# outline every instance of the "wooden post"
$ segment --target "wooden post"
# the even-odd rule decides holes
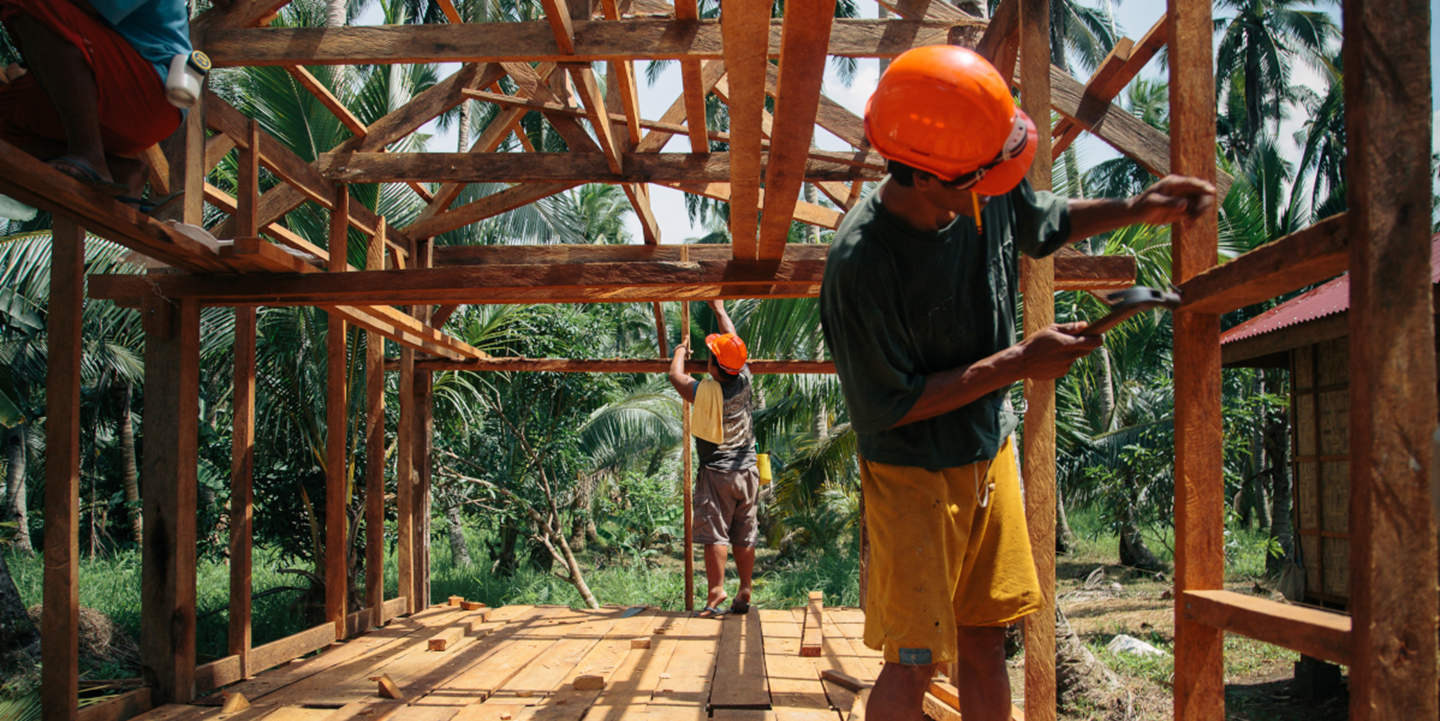
[[[79,624],[78,573],[80,388],[85,233],[73,220],[57,215],[52,232],[46,389],[46,462],[43,600],[41,628],[42,648],[42,708],[44,721],[73,721],[78,715],[78,646]]]
[[[414,592],[409,594],[415,601],[414,608],[418,610],[430,606],[430,459],[433,430],[433,377],[430,371],[414,373],[414,420],[412,461],[414,468],[413,482],[414,544]],[[433,239],[416,241],[412,262],[416,268],[433,268]],[[430,305],[415,306],[416,317],[429,324],[433,309]]]
[[[366,333],[366,580],[366,605],[371,611],[371,626],[383,626],[384,518],[385,426],[384,401],[385,378],[384,373],[384,337],[372,330]],[[368,247],[366,270],[384,270],[386,225],[382,216],[375,236],[371,237]]]
[[[406,614],[413,613],[421,607],[414,593],[414,502],[413,495],[415,423],[415,351],[403,346],[400,351],[400,362],[398,387],[399,415],[396,434],[397,454],[396,482],[397,486],[397,540],[398,592],[406,598]]]
[[[684,562],[686,611],[694,611],[694,606],[693,511],[693,491],[691,420],[691,403],[682,399],[682,471],[684,542]],[[690,311],[688,301],[681,301],[681,341],[688,349],[690,345]]]
[[[346,634],[347,566],[348,477],[346,465],[348,412],[347,395],[347,325],[338,315],[330,314],[328,320],[327,344],[326,533],[325,550],[326,620],[336,624],[336,638],[344,638]],[[335,207],[331,210],[329,244],[329,273],[345,272],[348,264],[348,221],[350,201],[348,185],[336,185]]]
[[[239,657],[241,677],[249,677],[248,659],[252,644],[251,627],[254,433],[255,429],[255,377],[257,309],[253,307],[237,307],[235,311],[234,370],[234,390],[232,432],[232,466],[230,512],[230,545],[229,653]]]
[[[1187,591],[1222,589],[1224,577],[1224,519],[1219,330],[1218,315],[1179,312],[1174,319],[1175,434],[1176,640],[1174,699],[1176,721],[1224,721],[1223,631],[1188,620],[1181,611]],[[1171,155],[1173,172],[1215,181],[1215,107],[1212,12],[1210,0],[1169,0],[1170,46]],[[1173,277],[1178,284],[1216,265],[1218,255],[1217,210],[1213,207],[1203,217],[1174,224],[1172,231]]]
[[[232,429],[232,466],[230,512],[230,583],[228,651],[239,658],[241,677],[249,677],[249,653],[252,646],[252,602],[253,471],[254,449],[256,336],[258,316],[256,307],[237,307],[235,311],[234,362],[234,391]],[[260,129],[257,121],[251,120],[248,125],[249,148],[238,149],[236,237],[253,237],[257,235],[259,156],[258,148]]]
[[[1367,2],[1346,0],[1343,17],[1351,290],[1350,331],[1350,608],[1353,619],[1350,718],[1357,721],[1440,717],[1437,695],[1437,570],[1436,519],[1431,500],[1431,470],[1437,417],[1435,343],[1432,313],[1429,150],[1432,141],[1431,6],[1422,0]]]
[[[146,298],[142,306],[146,334],[143,472],[144,477],[141,600],[141,667],[147,684],[153,688],[156,704],[189,702],[194,696],[196,569],[196,499],[198,458],[200,305],[194,298],[172,302],[162,298]]]
[[[1026,658],[1025,671],[1025,716],[1032,721],[1052,721],[1056,718],[1055,637],[1056,414],[1054,381],[1028,380],[1025,384],[1024,478],[1027,525],[1041,591],[1041,608],[1024,619]],[[1050,0],[1020,0],[1020,14],[1022,107],[1037,125],[1039,148],[1027,178],[1036,191],[1051,189],[1050,112]],[[1021,267],[1024,296],[1024,329],[1026,337],[1041,331],[1054,322],[1054,260],[1023,257]]]

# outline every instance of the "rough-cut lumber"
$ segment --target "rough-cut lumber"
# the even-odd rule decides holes
[[[618,373],[664,373],[668,371],[670,361],[659,359],[611,359],[605,360],[518,358],[491,357],[483,360],[461,362],[434,360],[418,361],[416,369],[428,371],[553,372]],[[834,362],[827,361],[750,360],[747,365],[753,374],[834,374]],[[706,361],[686,361],[686,373],[705,373]]]
[[[365,490],[365,605],[369,612],[368,626],[382,626],[385,620],[383,613],[384,591],[384,490],[386,462],[385,453],[386,440],[384,402],[385,392],[383,335],[374,330],[367,330],[365,361],[366,386],[365,429],[365,457],[366,461]],[[367,246],[366,269],[383,271],[385,246],[382,238],[372,236]]]
[[[41,697],[45,721],[66,721],[76,719],[79,676],[79,511],[82,335],[85,233],[74,221],[58,217],[52,235],[47,349],[46,402],[46,463],[43,601],[40,629],[42,642]]]
[[[196,692],[202,694],[213,689],[233,683],[247,677],[242,668],[241,656],[233,654],[208,663],[197,666],[194,672],[194,680]],[[247,648],[247,660],[249,649]]]
[[[397,449],[396,488],[396,547],[398,588],[406,599],[405,611],[412,614],[423,608],[427,599],[414,595],[415,576],[414,559],[415,527],[414,500],[414,454],[415,450],[414,417],[417,411],[415,392],[415,354],[412,349],[402,348],[400,355],[398,390],[399,411],[395,444]]]
[[[1349,261],[1346,234],[1350,218],[1341,213],[1260,247],[1192,278],[1180,286],[1185,311],[1200,313],[1224,314],[1339,275],[1347,269]]]
[[[337,639],[335,624],[327,622],[290,636],[254,648],[251,653],[251,673],[257,673],[261,670],[271,668],[329,645]]]
[[[660,152],[676,132],[656,129],[645,134],[635,148],[635,152]],[[705,93],[710,92],[726,73],[725,63],[719,60],[714,60],[702,63],[701,87]],[[686,118],[686,99],[683,93],[672,104],[661,117],[658,123],[662,125],[677,125]]]
[[[693,152],[701,153],[709,151],[709,141],[707,135],[705,98],[709,88],[704,84],[701,61],[697,59],[681,59],[682,95],[685,106],[686,129]],[[675,19],[694,21],[699,19],[698,3],[694,0],[675,0]]]
[[[419,220],[405,229],[407,233],[417,238],[430,238],[540,200],[577,186],[580,183],[546,183],[542,184],[522,184],[511,187],[426,219]]]
[[[1350,609],[1356,620],[1351,640],[1350,715],[1352,721],[1411,718],[1440,718],[1437,671],[1437,564],[1407,560],[1437,558],[1434,450],[1437,413],[1430,214],[1433,175],[1426,150],[1432,147],[1434,4],[1418,0],[1385,3],[1345,0],[1343,49],[1350,251],[1350,572]]]
[[[1291,605],[1228,591],[1189,591],[1176,600],[1186,619],[1224,631],[1238,634],[1297,651],[1301,654],[1348,666],[1352,663],[1350,643],[1352,619],[1348,616],[1312,608]]]
[[[1093,120],[1138,74],[1168,41],[1168,23],[1163,15],[1138,43],[1129,43],[1127,39],[1122,39],[1086,85],[1084,98],[1077,114],[1088,122]],[[1060,120],[1051,134],[1057,139],[1052,148],[1052,157],[1059,155],[1081,133],[1081,126],[1069,118]]]
[[[575,53],[561,53],[546,22],[469,23],[461,25],[402,25],[329,28],[230,29],[212,32],[207,47],[217,67],[244,65],[285,65],[386,64],[428,62],[585,62],[642,60],[710,60],[722,57],[721,20],[638,19],[623,22],[575,21]],[[827,55],[860,58],[894,57],[914,47],[946,43],[952,22],[842,19],[834,22]],[[781,19],[774,19],[760,36],[768,39],[768,52],[762,45],[756,49],[757,56],[780,57]],[[973,27],[983,27],[983,21],[973,20]]]
[[[600,690],[604,688],[606,679],[602,676],[593,674],[586,674],[575,677],[572,683],[572,687],[576,690]]]
[[[1175,591],[1178,599],[1190,592],[1222,589],[1224,580],[1224,507],[1219,332],[1219,317],[1213,314],[1177,313],[1174,332],[1175,452]],[[1215,106],[1212,9],[1209,0],[1171,0],[1168,8],[1171,127],[1170,166],[1174,172],[1215,181]],[[1175,637],[1174,709],[1176,721],[1222,721],[1225,716],[1223,646],[1223,632],[1177,614]],[[1217,209],[1213,207],[1200,218],[1183,220],[1172,227],[1172,266],[1175,283],[1181,284],[1216,265],[1218,255]]]
[[[191,701],[195,663],[196,500],[198,463],[200,307],[196,301],[146,298],[142,310],[145,315],[145,357],[144,444],[141,472],[147,486],[144,494],[141,587],[141,657],[146,676],[154,679],[155,701],[162,703]]]
[[[382,617],[384,623],[390,620],[408,614],[408,598],[404,596],[400,596],[395,598],[385,600],[382,604]]]
[[[226,691],[223,695],[224,700],[222,706],[221,712],[227,714],[235,713],[250,707],[250,703],[242,693],[238,692],[231,693]]]
[[[783,22],[781,57],[775,104],[775,121],[770,132],[771,150],[764,162],[766,199],[760,223],[758,255],[759,259],[776,259],[783,255],[801,188],[807,174],[808,151],[812,143],[820,94],[827,58],[824,52],[833,23],[835,6],[834,0],[817,1],[788,4]]]
[[[617,171],[603,153],[337,153],[322,155],[316,165],[326,177],[345,183],[364,182],[442,181],[451,182],[559,183],[710,182],[731,181],[732,164],[739,159],[734,153],[624,153],[623,168]],[[884,176],[878,168],[828,159],[821,153],[812,154],[803,147],[799,152],[805,160],[803,179],[807,181],[830,181],[877,180]],[[761,164],[768,163],[768,153],[761,153]]]
[[[804,625],[799,655],[809,657],[817,657],[821,655],[823,648],[823,631],[822,620],[824,607],[823,598],[823,592],[815,591],[810,593],[804,617]]]
[[[442,652],[452,647],[462,639],[465,635],[465,628],[456,626],[444,630],[430,637],[428,641],[428,647],[430,651],[438,651]]]
[[[257,308],[247,307],[235,309],[234,354],[234,378],[232,430],[232,465],[230,511],[230,594],[228,628],[228,651],[237,658],[239,677],[248,675],[248,659],[252,643],[251,623],[254,441],[255,437],[255,383]],[[197,677],[197,687],[202,685]]]
[[[343,638],[346,631],[344,624],[348,592],[348,475],[347,470],[348,432],[348,332],[344,318],[332,313],[327,318],[326,356],[327,376],[326,386],[325,549],[324,554],[326,619],[335,625],[334,637]],[[347,187],[341,186],[336,189],[329,231],[329,272],[344,273],[348,267],[348,217],[351,200]],[[377,235],[384,235],[384,219],[380,218]]]
[[[832,209],[802,201],[797,203],[794,212],[793,220],[807,224],[836,229],[843,218],[843,214]],[[662,182],[657,184],[669,187],[689,193],[719,200],[735,205],[732,199],[732,184],[728,182]],[[757,202],[763,206],[766,197],[764,189],[758,189]]]
[[[731,206],[741,210],[730,214],[729,225],[736,259],[754,259],[758,257],[758,214],[750,209],[760,208],[760,186],[763,163],[761,149],[765,68],[768,63],[762,56],[771,4],[762,0],[733,0],[721,17],[725,30],[723,49],[726,64],[735,92],[727,97],[731,135],[730,152],[735,157],[730,169]]]
[[[367,129],[363,122],[357,117],[327,88],[312,74],[302,66],[286,67],[286,71],[302,86],[308,91],[348,129],[354,136],[365,136]]]
[[[390,699],[399,699],[403,698],[398,687],[392,679],[387,675],[382,675],[377,679],[378,687],[378,695],[383,698]]]
[[[561,53],[568,55],[573,55],[575,51],[574,38],[574,29],[569,8],[559,0],[541,0],[545,12],[545,16],[552,31],[556,45]]]
[[[100,703],[85,707],[78,712],[78,721],[126,721],[147,712],[152,708],[151,691],[147,686],[109,698]]]
[[[869,686],[870,685],[850,675],[843,672],[830,669],[821,670],[821,676],[822,680],[837,684],[853,692],[857,692]]]

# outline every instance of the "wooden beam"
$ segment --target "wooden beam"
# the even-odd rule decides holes
[[[693,516],[692,433],[692,404],[681,396],[682,422],[682,476],[681,480],[683,512],[685,610],[692,613],[695,609]],[[680,303],[680,342],[686,349],[686,356],[690,354],[691,313],[688,300]]]
[[[759,229],[758,258],[777,259],[783,256],[801,189],[807,175],[808,152],[812,142],[827,57],[822,50],[827,47],[835,10],[834,0],[788,4],[783,22],[781,57],[776,96],[776,121],[771,130],[771,150],[764,166],[766,199]]]
[[[723,12],[720,20],[638,19],[621,22],[575,21],[575,53],[564,53],[557,45],[547,22],[471,23],[460,25],[404,25],[316,28],[228,29],[212,33],[207,48],[216,66],[399,64],[426,62],[597,62],[647,60],[714,60],[724,54],[721,27],[725,20]],[[903,20],[836,19],[827,55],[858,58],[894,57],[914,47],[946,43],[953,23]],[[758,39],[748,41],[757,58],[779,58],[781,20],[770,21],[768,8],[761,8],[763,16],[748,15],[753,24],[762,16],[767,22]],[[985,21],[972,20],[963,22],[979,29]]]
[[[1055,381],[1030,379],[1024,382],[1026,432],[1023,445],[1024,505],[1031,549],[1040,586],[1040,608],[1023,619],[1027,657],[1035,662],[1025,664],[1025,716],[1033,721],[1053,721],[1056,717],[1055,616],[1056,450],[1056,408]],[[1038,132],[1037,162],[1032,164],[1027,177],[1035,191],[1049,191],[1052,185],[1049,145],[1050,70],[1050,0],[1018,0],[1020,74],[1023,80],[1022,108],[1035,122]],[[1020,269],[1023,288],[1023,326],[1027,338],[1042,331],[1055,322],[1055,262],[1053,257],[1038,259],[1022,256]]]
[[[1117,44],[1102,66],[1086,85],[1084,97],[1077,114],[1092,122],[1108,105],[1137,75],[1164,46],[1168,38],[1168,23],[1163,15],[1142,38],[1138,43],[1134,43],[1127,47],[1124,42]],[[1051,152],[1058,157],[1081,132],[1081,126],[1067,118],[1058,123],[1052,134],[1057,139]]]
[[[838,211],[801,201],[796,204],[793,217],[795,221],[832,229],[837,229],[844,215]],[[727,182],[667,182],[656,183],[692,194],[720,200],[734,205],[732,191],[733,186]],[[762,206],[766,196],[764,189],[760,189],[757,197]]]
[[[235,308],[234,337],[234,379],[232,429],[232,450],[229,547],[230,559],[228,638],[228,652],[237,658],[239,678],[249,677],[248,661],[252,645],[252,602],[253,483],[255,424],[255,381],[257,309],[253,307]]]
[[[634,151],[654,153],[660,152],[677,131],[657,129],[645,134]],[[726,73],[725,62],[718,60],[702,62],[702,80],[701,87],[706,93],[710,92]],[[661,126],[676,126],[686,118],[685,96],[683,92],[671,105],[658,121]]]
[[[1349,356],[1350,609],[1355,621],[1351,642],[1350,719],[1360,721],[1407,718],[1440,718],[1437,671],[1437,564],[1437,511],[1435,503],[1436,355],[1431,276],[1431,188],[1434,180],[1426,150],[1433,147],[1432,102],[1433,3],[1414,0],[1386,3],[1345,0],[1343,46],[1349,222],[1350,315]],[[1411,568],[1396,559],[1427,559]]]
[[[276,666],[330,645],[336,640],[333,624],[326,622],[289,636],[255,648],[252,652],[253,665],[255,673]]]
[[[144,438],[142,477],[145,481],[141,584],[141,663],[158,703],[187,703],[192,699],[195,662],[196,537],[196,505],[198,458],[200,307],[194,299],[145,298],[142,309],[145,320],[145,361]]]
[[[705,89],[700,59],[685,58],[680,61],[687,133],[693,153],[704,153],[710,150],[707,128],[706,97],[709,90]],[[677,20],[699,21],[698,3],[694,0],[675,0],[675,16]]]
[[[520,184],[494,193],[425,220],[419,220],[406,228],[407,233],[419,238],[430,238],[537,201],[577,186],[580,183],[545,183],[541,184]]]
[[[78,721],[126,721],[146,713],[152,709],[151,690],[145,686],[137,689],[111,697],[80,710],[78,716]]]
[[[42,712],[44,721],[72,721],[77,718],[79,669],[79,519],[81,366],[83,349],[82,322],[85,280],[84,275],[85,231],[69,218],[57,217],[52,233],[46,376],[46,446],[43,602],[41,617],[41,688]]]
[[[414,526],[414,416],[416,412],[414,387],[415,367],[415,351],[403,347],[400,352],[400,361],[398,389],[399,413],[395,441],[397,450],[396,485],[397,536],[396,547],[398,590],[407,599],[404,613],[411,614],[423,607],[423,600],[416,599],[413,593],[415,575],[414,560],[415,531]]]
[[[366,332],[366,383],[365,474],[366,493],[365,580],[366,592],[365,603],[370,613],[367,626],[383,626],[384,580],[384,484],[386,460],[385,455],[385,415],[384,411],[385,381],[383,369],[384,353],[384,339],[378,332],[371,330]],[[384,238],[372,237],[367,246],[366,269],[371,270],[384,270]]]
[[[1344,212],[1248,252],[1230,261],[1195,276],[1180,286],[1185,311],[1201,313],[1224,314],[1335,277],[1346,271],[1349,261],[1347,238],[1349,219]]]
[[[1003,70],[1002,51],[1008,39],[1017,35],[1020,29],[1020,4],[1018,0],[1001,0],[991,16],[981,39],[975,47],[976,52],[1002,70],[1002,77],[1013,77],[1013,59],[1009,63],[1012,67],[1012,73],[1007,75]],[[932,2],[918,14],[897,10],[902,17],[935,19],[944,18],[937,11],[948,13],[956,10],[952,7],[946,7],[946,2]]]
[[[641,141],[640,128],[638,124],[641,114],[638,99],[638,90],[635,78],[633,63],[628,61],[619,61],[607,64],[609,71],[616,76],[612,86],[620,98],[619,109],[626,118],[626,126],[630,147]],[[602,4],[605,20],[620,20],[618,4],[613,0],[604,0]]]
[[[1174,318],[1175,452],[1175,587],[1177,602],[1190,592],[1224,589],[1224,496],[1220,373],[1219,316],[1214,314],[1180,313]],[[1171,152],[1165,169],[1214,182],[1217,174],[1215,159],[1215,106],[1212,9],[1209,0],[1168,0],[1171,131]],[[1175,721],[1223,721],[1225,714],[1223,646],[1223,631],[1197,623],[1177,612],[1174,687]],[[1183,220],[1172,227],[1172,265],[1175,282],[1180,285],[1215,265],[1218,257],[1217,210],[1213,207],[1200,218]]]
[[[603,156],[612,173],[623,173],[622,149],[619,140],[616,136],[597,81],[593,71],[589,66],[576,67],[572,66],[569,71],[584,107],[584,113],[596,135]]]
[[[246,125],[246,146],[238,149],[237,164],[235,207],[235,224],[236,236],[248,238],[259,236],[258,220],[259,186],[259,136],[261,132],[258,122],[252,119]],[[211,186],[206,182],[205,187],[207,197]]]
[[[367,129],[363,122],[356,116],[327,88],[312,74],[303,66],[298,65],[286,68],[287,72],[341,122],[354,136],[362,137],[367,134]]]
[[[760,186],[763,163],[761,150],[762,118],[764,111],[765,46],[767,42],[771,4],[763,0],[732,0],[720,17],[726,31],[723,46],[725,61],[735,92],[727,101],[730,107],[730,152],[734,157],[727,180],[731,183],[732,207],[729,222],[736,260],[758,259],[758,214],[749,209],[760,207]],[[681,180],[694,181],[700,178],[686,178]]]
[[[668,344],[668,337],[666,329],[666,321],[662,304],[656,301],[652,306],[655,320],[657,336],[657,344],[658,356],[667,361],[670,357],[670,352]]]
[[[574,31],[569,8],[559,0],[541,0],[546,19],[550,26],[555,44],[561,54],[570,55],[575,54]]]
[[[668,373],[670,358],[646,359],[576,359],[501,357],[491,357],[483,360],[467,361],[425,360],[416,362],[417,371],[537,372],[634,374],[643,373]],[[829,361],[751,360],[746,364],[754,375],[780,374],[814,374],[829,375],[835,372],[834,363]],[[705,373],[707,361],[693,360],[685,362],[686,373]],[[387,370],[398,370],[398,363],[391,361],[387,363]]]
[[[412,180],[459,182],[554,183],[599,183],[730,182],[741,157],[733,150],[729,152],[701,154],[681,153],[624,153],[622,170],[616,171],[604,153],[364,153],[326,154],[317,161],[317,167],[328,177],[344,183],[375,182],[401,182]],[[885,176],[881,169],[842,162],[808,158],[809,150],[800,149],[800,157],[805,160],[803,180],[811,182],[830,181],[879,180]],[[775,150],[758,156],[763,166]]]
[[[251,27],[265,18],[275,15],[280,9],[289,4],[292,0],[234,0],[227,4],[217,4],[191,21],[192,37],[207,40],[209,33],[217,29],[230,28]],[[207,43],[199,42],[195,47],[203,47]]]
[[[1182,615],[1189,620],[1209,627],[1259,640],[1296,651],[1304,655],[1343,665],[1351,665],[1350,641],[1352,618],[1338,613],[1284,603],[1228,591],[1213,590],[1209,591],[1190,591],[1177,601]]]
[[[345,637],[344,619],[346,615],[348,551],[348,475],[346,466],[348,415],[347,391],[348,387],[347,329],[344,320],[336,314],[329,314],[327,334],[326,456],[325,569],[325,606],[326,620],[335,625],[334,637]],[[329,269],[331,273],[343,274],[348,265],[348,219],[351,200],[348,187],[338,186],[330,222],[329,252],[330,256]],[[381,227],[375,235],[384,237],[383,218],[379,222]]]

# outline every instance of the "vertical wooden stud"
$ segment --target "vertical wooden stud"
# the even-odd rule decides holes
[[[255,418],[255,378],[257,311],[256,307],[236,307],[235,312],[233,421],[232,425],[232,465],[230,511],[230,550],[229,653],[239,657],[241,677],[249,677],[248,656],[252,646],[252,603],[253,474]]]
[[[1175,475],[1176,645],[1174,694],[1175,718],[1180,721],[1223,721],[1224,713],[1223,631],[1187,620],[1181,612],[1186,591],[1222,589],[1224,577],[1224,517],[1219,332],[1219,316],[1179,312],[1174,321],[1176,471]],[[1173,172],[1215,181],[1215,107],[1212,10],[1210,0],[1169,0],[1170,46],[1171,155]],[[1214,207],[1202,217],[1177,223],[1172,228],[1173,277],[1178,284],[1216,265],[1218,254],[1217,213]]]
[[[414,469],[412,478],[413,494],[414,591],[411,595],[417,610],[427,607],[430,601],[430,457],[433,426],[432,373],[426,371],[414,373],[414,415],[412,462]],[[433,268],[433,240],[425,239],[416,241],[412,259],[415,268]],[[429,305],[414,306],[415,317],[428,324],[434,308]]]
[[[198,458],[200,305],[196,299],[147,298],[142,306],[146,336],[145,349],[144,443],[142,476],[144,480],[141,598],[141,669],[157,704],[189,702],[194,694],[196,570],[196,502]]]
[[[1027,525],[1041,591],[1041,608],[1025,618],[1025,716],[1033,721],[1052,721],[1056,718],[1055,637],[1056,410],[1054,381],[1025,381],[1024,479]],[[1022,107],[1037,125],[1039,148],[1027,178],[1036,190],[1051,189],[1050,140],[1050,0],[1020,0]],[[1054,322],[1054,258],[1035,259],[1024,257],[1021,264],[1024,292],[1024,331],[1027,336],[1038,333]]]
[[[384,530],[385,420],[384,405],[385,376],[384,371],[384,337],[374,330],[366,332],[366,589],[366,605],[371,611],[371,626],[383,626]],[[384,270],[386,223],[381,216],[376,234],[371,237],[368,247],[366,270]]]
[[[400,351],[398,390],[399,412],[396,435],[397,453],[396,481],[397,485],[397,539],[396,550],[398,574],[398,593],[407,598],[406,613],[413,613],[421,607],[414,593],[414,472],[415,382],[415,351],[403,346]]]
[[[206,123],[205,119],[206,103],[203,92],[199,101],[187,112],[184,125],[185,139],[185,152],[181,155],[184,165],[184,174],[183,223],[199,226],[203,226],[204,216],[204,186],[207,169],[205,165]],[[176,174],[172,173],[172,183]],[[252,150],[256,149],[252,143]]]
[[[257,121],[250,120],[247,127],[248,148],[237,148],[238,159],[235,228],[236,237],[243,238],[257,237],[259,233],[257,218],[259,199],[259,148],[261,130]]]
[[[684,541],[684,568],[686,611],[694,611],[694,588],[693,527],[693,484],[691,422],[691,403],[682,400],[682,470]],[[690,310],[688,301],[681,301],[681,343],[690,348]]]
[[[1430,196],[1432,181],[1427,150],[1432,147],[1431,4],[1421,0],[1382,2],[1345,1],[1343,17],[1351,293],[1350,332],[1350,608],[1353,619],[1350,718],[1356,721],[1440,718],[1437,696],[1437,546],[1431,470],[1437,413],[1434,323],[1432,315]]]
[[[42,649],[42,709],[44,721],[73,721],[78,716],[78,647],[79,625],[78,572],[80,375],[83,343],[81,334],[84,293],[84,232],[73,220],[56,215],[52,233],[51,280],[48,321],[46,394],[46,462],[43,603],[41,627]]]
[[[330,314],[328,320],[327,343],[326,536],[325,546],[326,620],[336,624],[336,638],[344,638],[346,634],[347,567],[348,475],[346,466],[348,413],[347,392],[347,325],[338,315]],[[350,197],[347,185],[336,185],[335,205],[331,212],[329,242],[329,272],[345,272],[348,266],[348,224]]]

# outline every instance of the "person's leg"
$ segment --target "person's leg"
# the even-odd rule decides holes
[[[886,663],[872,688],[865,712],[867,721],[917,721],[923,718],[923,699],[935,672],[935,665],[915,666]],[[970,717],[966,714],[965,721],[970,721]]]
[[[737,546],[733,548],[739,579],[739,586],[736,597],[736,602],[743,601],[748,603],[752,594],[753,569],[754,567],[756,550],[754,546]]]
[[[87,167],[103,180],[113,179],[107,164],[102,140],[96,82],[94,74],[80,50],[53,32],[48,26],[26,15],[17,15],[9,19],[8,24],[22,50],[31,73],[44,89],[58,112],[67,140],[67,153],[60,158],[71,164]],[[58,169],[71,175],[62,164]]]
[[[727,560],[728,546],[721,544],[709,544],[704,547],[704,558],[708,589],[707,607],[717,608],[727,597],[723,588],[725,567]]]
[[[958,657],[958,675],[967,682],[958,685],[961,712],[965,721],[1008,721],[1011,717],[1011,689],[1007,670],[1004,645],[1005,627],[957,627]]]

